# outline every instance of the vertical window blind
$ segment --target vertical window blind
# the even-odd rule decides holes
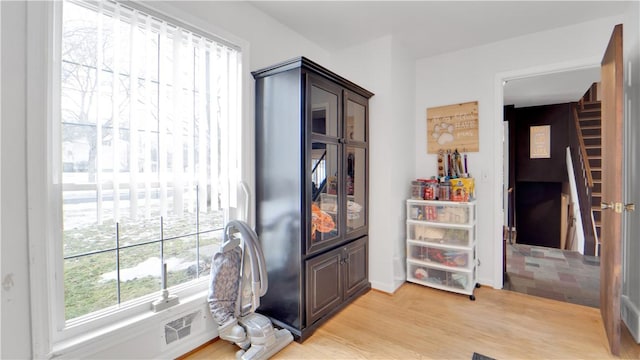
[[[88,2],[64,1],[63,6],[60,107],[63,229],[65,306],[67,320],[158,291],[163,264],[168,264],[168,285],[181,284],[205,275],[211,253],[218,242],[227,209],[236,206],[236,185],[239,180],[240,71],[240,52],[232,45],[113,1]]]

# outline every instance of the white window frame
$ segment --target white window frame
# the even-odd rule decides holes
[[[61,178],[53,175],[60,171],[54,156],[54,139],[59,112],[59,90],[60,68],[59,43],[61,39],[62,1],[44,1],[40,2],[27,2],[27,146],[28,239],[30,266],[32,358],[49,358],[71,353],[84,346],[89,346],[94,350],[114,345],[130,336],[124,329],[139,328],[144,322],[163,315],[151,311],[150,303],[158,298],[158,294],[152,294],[127,302],[125,306],[115,306],[66,322],[64,318],[64,296],[62,252],[61,235],[57,236],[57,242],[52,240],[60,232],[61,216],[60,194],[62,183],[50,184],[49,178]],[[246,65],[249,61],[248,43],[180,10],[165,4],[153,4],[163,10],[155,11],[144,6],[139,8],[151,15],[169,18],[173,22],[176,18],[188,21],[187,27],[204,34],[219,34],[212,39],[222,39],[237,46],[240,52],[240,125],[236,142],[240,161],[239,178],[253,188],[253,156],[252,132],[253,104],[249,101],[252,81]],[[181,309],[186,306],[199,307],[205,302],[208,285],[208,275],[170,289],[181,298]],[[181,26],[186,22],[174,21]],[[60,209],[55,213],[50,209]]]

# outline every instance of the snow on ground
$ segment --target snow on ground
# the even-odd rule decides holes
[[[152,257],[130,268],[120,269],[120,280],[123,282],[151,276],[159,278],[163,267],[162,266],[160,258],[156,257]],[[179,258],[169,258],[165,260],[168,269],[175,270],[184,270],[196,263],[192,261],[186,262]],[[112,280],[117,280],[117,273],[115,270],[101,275],[101,281],[105,282]]]

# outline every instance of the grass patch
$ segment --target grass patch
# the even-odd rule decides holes
[[[205,232],[198,236],[194,235],[199,228],[200,232],[222,228],[222,213],[201,214],[198,228],[196,218],[193,214],[168,217],[161,229],[159,217],[151,220],[126,220],[118,224],[121,247],[136,245],[119,250],[120,302],[161,291],[161,243],[138,245],[145,242],[171,238],[164,241],[164,260],[168,264],[167,287],[184,283],[208,275],[211,257],[218,247],[222,239],[222,231]],[[116,223],[108,219],[102,225],[88,224],[78,224],[73,228],[64,230],[64,253],[66,257],[79,256],[64,260],[65,318],[68,320],[118,304],[117,258],[116,245]],[[106,251],[100,253],[85,255],[81,254],[97,251]]]

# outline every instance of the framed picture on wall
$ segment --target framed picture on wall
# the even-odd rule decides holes
[[[530,126],[530,158],[533,159],[550,158],[550,125],[543,125],[539,126]]]

